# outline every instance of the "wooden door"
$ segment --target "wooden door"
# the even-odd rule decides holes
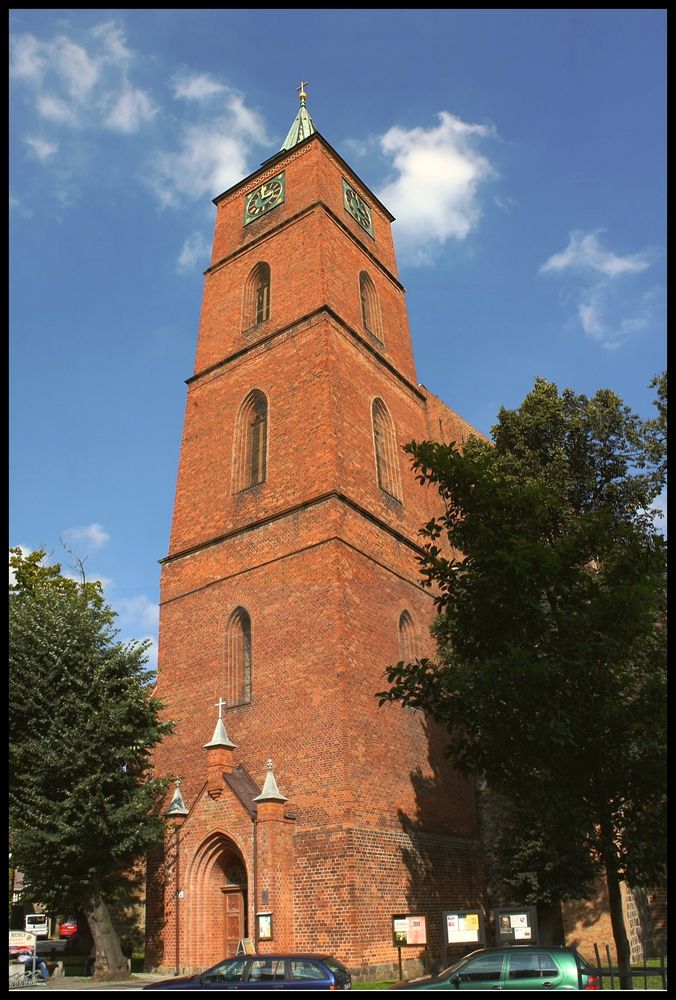
[[[224,957],[235,956],[240,940],[246,937],[245,918],[245,907],[244,894],[240,886],[229,886],[222,889],[224,897],[225,913],[225,946]]]

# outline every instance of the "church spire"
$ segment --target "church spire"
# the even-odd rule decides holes
[[[315,126],[307,110],[306,105],[307,93],[304,91],[308,81],[301,81],[300,85],[297,89],[299,93],[300,107],[297,115],[293,123],[281,148],[283,150],[288,150],[316,132]]]

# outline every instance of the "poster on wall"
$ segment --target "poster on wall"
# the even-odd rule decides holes
[[[423,915],[395,915],[392,917],[393,939],[394,946],[400,947],[412,945],[427,945],[427,938],[426,917]]]
[[[481,910],[475,910],[462,910],[448,911],[443,913],[445,939],[447,945],[458,944],[485,944],[483,914]]]
[[[259,941],[268,941],[273,939],[272,928],[272,913],[268,912],[256,913],[257,925],[257,937]]]
[[[532,906],[509,908],[500,908],[493,910],[497,944],[522,943],[537,944],[537,923],[536,908]]]

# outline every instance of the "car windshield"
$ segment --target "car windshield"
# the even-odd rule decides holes
[[[464,957],[455,962],[453,965],[443,970],[435,975],[434,979],[443,979],[447,978],[463,966],[470,956],[464,956]]]

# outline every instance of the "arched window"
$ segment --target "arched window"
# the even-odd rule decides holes
[[[381,343],[383,343],[382,320],[379,301],[374,283],[366,272],[361,271],[359,277],[361,308],[363,325],[367,331]]]
[[[225,700],[228,706],[251,702],[251,668],[252,664],[251,647],[251,627],[250,616],[244,608],[238,607],[232,613],[227,623],[225,635]]]
[[[401,502],[401,486],[396,437],[393,422],[383,400],[377,397],[372,403],[372,420],[378,484],[380,488],[392,497]]]
[[[243,327],[245,331],[257,326],[270,318],[270,294],[271,274],[269,265],[265,262],[259,262],[252,270],[246,282],[244,294],[244,310]]]
[[[415,628],[410,614],[406,609],[400,614],[399,625],[399,645],[400,659],[405,663],[410,663],[414,661],[418,655],[417,648],[417,640]]]
[[[268,409],[267,398],[261,390],[254,389],[246,397],[240,408],[235,427],[233,462],[233,493],[264,482],[266,478]]]

